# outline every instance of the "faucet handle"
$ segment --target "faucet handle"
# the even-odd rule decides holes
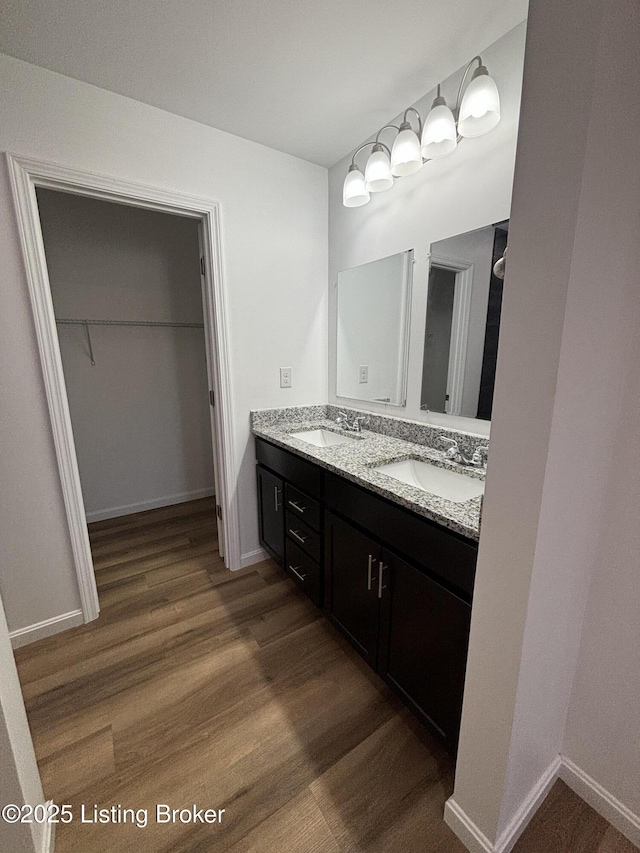
[[[480,467],[483,465],[483,461],[488,455],[489,447],[485,445],[480,445],[482,446],[477,446],[473,453],[471,461],[473,465]]]
[[[458,461],[459,453],[459,449],[457,441],[446,436],[442,435],[439,436],[439,440],[450,445],[444,452],[445,458],[456,461]]]

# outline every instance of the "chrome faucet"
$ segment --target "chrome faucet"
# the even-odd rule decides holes
[[[341,411],[336,419],[335,423],[347,431],[359,433],[363,424],[367,424],[369,420],[367,417],[359,416],[355,417],[351,423],[345,413]]]
[[[471,459],[471,464],[475,467],[481,468],[486,467],[486,462],[489,450],[489,446],[484,445],[476,447]]]
[[[445,458],[460,464],[471,467],[482,468],[485,466],[489,448],[485,445],[476,447],[471,457],[467,458],[460,449],[457,441],[446,436],[442,435],[438,438],[444,443],[446,443],[450,446],[444,451]]]
[[[467,465],[471,465],[471,460],[466,458],[461,451],[456,440],[450,438],[441,434],[439,437],[440,441],[449,445],[449,446],[444,452],[444,457],[449,460],[460,464]]]

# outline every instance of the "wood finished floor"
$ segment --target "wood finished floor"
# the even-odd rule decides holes
[[[217,556],[212,498],[89,525],[102,611],[98,621],[17,650],[16,657],[46,797],[73,806],[74,823],[57,826],[57,853],[117,853],[121,851],[271,853],[464,853],[464,848],[442,821],[443,806],[454,785],[452,761],[271,561],[230,575]],[[559,782],[515,849],[521,853],[629,853],[635,849]],[[154,824],[157,802],[176,807],[225,808],[220,826]],[[80,805],[148,809],[149,825],[80,823]]]

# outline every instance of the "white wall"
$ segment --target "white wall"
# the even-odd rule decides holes
[[[637,457],[639,368],[637,339],[640,305],[637,283],[640,173],[637,145],[640,109],[634,94],[640,81],[637,59],[640,25],[637,3],[623,0],[614,9],[603,0],[560,4],[547,0],[531,0],[521,122],[509,239],[509,263],[505,283],[490,462],[486,487],[454,802],[490,841],[504,841],[563,753],[630,809],[638,811],[638,651],[637,612],[640,590],[637,568],[639,479]]]
[[[490,226],[469,233],[461,234],[433,245],[433,253],[441,257],[464,261],[473,265],[473,279],[469,319],[461,413],[465,417],[475,418],[477,412],[483,361],[488,302],[490,286],[495,229]]]
[[[369,204],[359,208],[345,208],[342,203],[342,186],[351,158],[351,154],[331,168],[329,174],[329,268],[330,294],[339,271],[411,248],[415,250],[407,406],[402,409],[367,403],[368,410],[489,434],[489,423],[420,411],[420,403],[428,275],[428,255],[433,242],[509,218],[524,52],[525,24],[521,24],[481,53],[490,73],[496,79],[501,95],[502,119],[496,129],[483,137],[463,141],[451,156],[427,164],[415,175],[399,180],[390,191],[372,195]],[[335,304],[330,295],[329,323],[329,350],[330,402],[340,403],[335,394]],[[442,90],[449,103],[454,102],[463,69],[444,82]],[[415,105],[423,117],[427,113],[435,94],[433,90]],[[357,157],[364,169],[366,150]],[[392,132],[387,131],[381,138],[385,142]]]
[[[565,398],[585,427],[567,437],[566,449],[578,445],[568,459],[581,474],[575,485],[577,493],[583,493],[586,477],[590,498],[585,510],[584,539],[573,541],[585,574],[591,568],[591,580],[562,752],[635,814],[640,827],[640,576],[638,556],[640,552],[640,290],[637,279],[640,268],[640,160],[637,143],[640,121],[638,46],[640,42],[640,7],[632,0],[621,0],[614,12],[607,6],[596,76],[594,105],[581,204],[582,216],[575,252],[581,256],[569,297],[574,305],[571,354],[582,366],[582,383],[571,387]],[[639,830],[633,839],[640,844]],[[605,154],[615,149],[613,158]]]
[[[221,206],[224,271],[228,288],[236,477],[241,516],[241,551],[246,555],[258,549],[253,442],[249,430],[249,408],[303,404],[326,399],[327,254],[326,169],[69,78],[1,56],[0,149],[132,181],[220,200]],[[0,265],[4,273],[0,299],[0,398],[4,401],[0,477],[3,489],[0,517],[0,586],[12,631],[80,607],[17,230],[6,168],[0,172],[0,215],[7,226],[0,232]],[[279,389],[278,366],[293,367],[293,389]]]
[[[213,463],[204,334],[204,329],[91,326],[90,332],[96,365],[90,363],[85,327],[59,324],[58,332],[87,520],[91,521],[214,494]],[[195,220],[50,190],[38,190],[38,204],[56,317],[171,321],[203,323],[199,258],[198,225]]]
[[[599,19],[598,0],[591,3],[569,2],[560,9],[550,0],[534,0],[530,5],[519,141],[509,236],[509,263],[504,284],[490,454],[485,491],[482,535],[480,540],[454,801],[489,839],[494,840],[513,813],[517,797],[510,799],[508,810],[503,809],[516,702],[535,555],[558,374],[564,318],[591,105],[593,76],[592,55],[597,46]],[[541,584],[540,593],[548,592],[549,623],[546,630],[556,650],[544,688],[531,698],[536,712],[544,716],[544,725],[535,729],[539,741],[522,764],[520,777],[511,783],[526,793],[560,750],[564,693],[573,662],[557,652],[580,624],[580,616],[567,609],[567,592],[572,584],[565,574],[557,572],[554,581]],[[576,16],[580,16],[582,37],[577,55],[566,49],[575,31]],[[537,619],[529,623],[534,635],[543,629]],[[546,97],[551,88],[557,93],[553,100]],[[556,622],[557,607],[564,621]]]

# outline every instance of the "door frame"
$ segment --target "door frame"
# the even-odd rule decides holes
[[[437,255],[430,255],[430,271],[432,266],[455,272],[454,297],[447,382],[447,391],[448,397],[447,414],[459,415],[462,407],[462,398],[464,382],[473,282],[474,264],[460,259],[453,259]]]
[[[99,604],[64,376],[35,188],[40,187],[187,217],[200,221],[204,262],[203,307],[207,361],[210,365],[215,399],[213,436],[217,492],[215,501],[221,506],[226,566],[230,569],[240,568],[239,510],[234,480],[235,463],[229,349],[227,297],[222,259],[220,202],[23,157],[8,153],[6,157],[16,213],[51,425],[73,556],[85,623],[98,618]]]

